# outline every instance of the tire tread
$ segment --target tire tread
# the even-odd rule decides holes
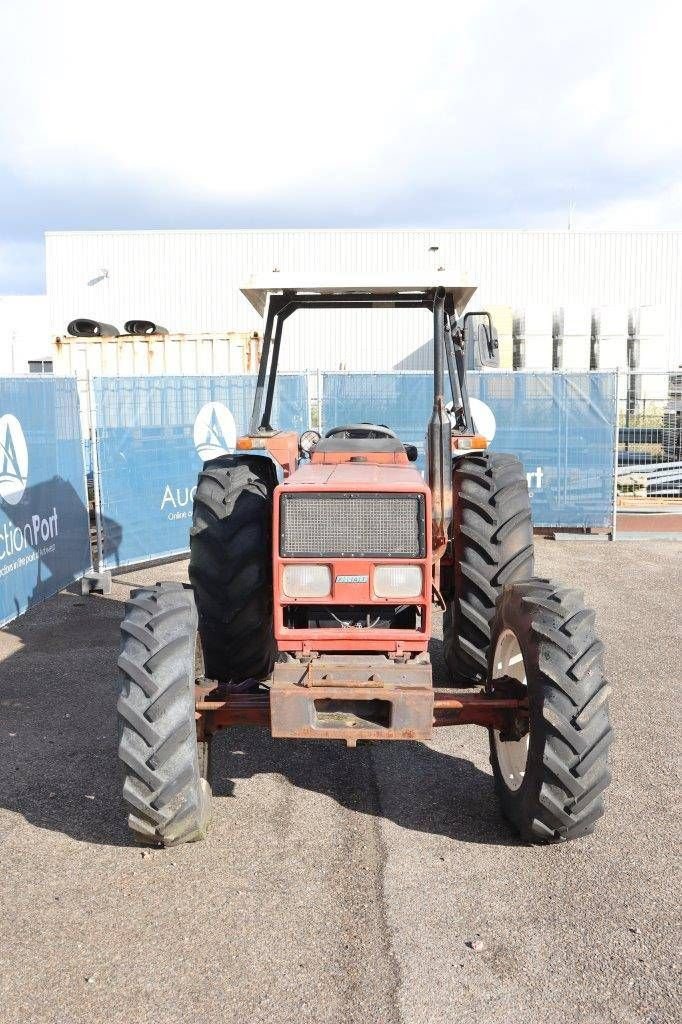
[[[240,682],[247,678],[264,679],[271,672],[275,657],[271,557],[272,498],[276,477],[272,463],[265,458],[227,455],[207,463],[199,474],[190,539],[189,577],[195,591],[207,677],[226,683]]]
[[[138,843],[166,846],[202,838],[207,831],[210,806],[210,790],[202,782],[198,768],[194,710],[194,647],[197,624],[197,616],[192,593],[180,584],[162,583],[148,590],[135,592],[127,603],[125,617],[121,627],[122,649],[119,659],[120,696],[117,704],[119,727],[119,758],[124,772],[123,801],[129,825]]]
[[[497,600],[505,584],[533,576],[533,541],[531,515],[526,478],[521,462],[512,454],[485,451],[459,457],[453,467],[454,517],[452,542],[455,562],[453,592],[449,597],[443,627],[445,660],[453,681],[462,685],[475,685],[484,679],[488,658],[491,626]]]
[[[603,676],[604,644],[594,635],[594,612],[584,607],[580,591],[546,580],[530,580],[506,587],[501,597],[493,630],[493,642],[505,628],[514,628],[523,652],[531,707],[531,730],[529,760],[521,790],[509,791],[500,775],[491,732],[491,759],[503,810],[524,839],[531,841],[562,841],[589,834],[604,811],[603,795],[611,780],[607,754],[614,737],[608,715],[608,697],[611,689]],[[492,676],[492,654],[488,673]]]

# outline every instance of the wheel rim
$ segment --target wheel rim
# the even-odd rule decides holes
[[[523,783],[528,756],[529,742],[529,734],[516,741],[502,741],[500,731],[493,729],[493,740],[501,777],[509,791],[517,791]],[[509,629],[502,632],[497,641],[493,663],[493,679],[505,676],[512,677],[527,687],[526,672],[521,649],[515,634]]]

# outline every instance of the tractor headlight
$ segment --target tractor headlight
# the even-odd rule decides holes
[[[375,568],[373,578],[373,587],[376,597],[393,598],[400,598],[417,597],[422,593],[423,580],[422,567],[413,565],[380,565]]]
[[[303,432],[300,437],[299,442],[299,446],[302,452],[308,455],[321,439],[321,435],[317,430],[312,429]]]
[[[331,592],[331,571],[328,565],[306,564],[291,564],[284,567],[282,578],[282,589],[285,596],[295,598],[316,598],[328,596]]]

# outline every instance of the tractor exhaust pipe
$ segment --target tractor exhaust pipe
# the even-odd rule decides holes
[[[439,560],[445,552],[453,517],[451,423],[445,407],[444,386],[445,318],[445,292],[443,288],[437,288],[434,304],[434,397],[433,408],[427,431],[427,474],[432,497],[432,540],[434,559]]]

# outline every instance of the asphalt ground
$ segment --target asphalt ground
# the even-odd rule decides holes
[[[205,842],[147,854],[131,844],[120,810],[115,718],[118,627],[128,588],[164,578],[185,579],[184,561],[117,577],[110,598],[63,593],[1,631],[0,649],[0,1022],[82,1022],[365,1022],[512,1024],[518,1022],[669,1022],[679,1011],[678,939],[680,876],[678,863],[682,543],[538,542],[537,571],[583,587],[597,611],[613,688],[612,715],[617,735],[608,811],[595,836],[562,846],[519,846],[500,816],[493,791],[485,731],[472,726],[440,730],[431,744],[376,744],[347,749],[339,743],[274,741],[265,731],[240,728],[216,739],[213,828]],[[432,648],[441,680],[440,644]]]

